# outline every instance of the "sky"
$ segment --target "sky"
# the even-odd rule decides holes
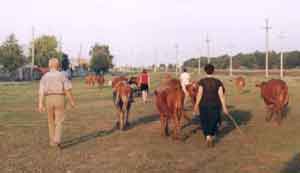
[[[82,44],[82,56],[87,58],[91,46],[96,43],[109,45],[116,65],[133,65],[137,66],[162,63],[176,63],[175,45],[178,45],[178,61],[183,61],[192,57],[207,56],[206,36],[209,35],[211,56],[217,56],[223,54],[234,54],[238,52],[251,52],[256,50],[265,51],[265,19],[268,18],[270,22],[270,49],[280,51],[281,47],[285,50],[299,50],[300,44],[300,17],[298,13],[300,0],[25,0],[10,0],[1,2],[0,11],[0,42],[4,41],[10,33],[15,33],[21,45],[27,49],[32,36],[31,31],[34,26],[36,37],[46,34],[54,35],[61,39],[63,51],[71,57],[77,57]],[[280,33],[284,34],[284,39],[279,39]]]

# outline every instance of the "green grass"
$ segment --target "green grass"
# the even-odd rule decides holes
[[[192,132],[197,126],[193,125],[186,128],[181,133],[186,137],[184,141],[173,141],[171,137],[165,138],[160,136],[160,126],[158,116],[153,102],[143,105],[140,98],[136,98],[130,118],[132,124],[131,128],[123,132],[114,129],[116,114],[112,101],[110,87],[89,89],[85,86],[83,80],[77,79],[73,81],[74,93],[77,105],[75,109],[68,108],[64,125],[63,137],[65,149],[59,150],[48,147],[48,134],[46,113],[41,114],[36,111],[37,94],[38,82],[21,85],[0,85],[0,136],[1,140],[0,147],[0,173],[37,172],[55,173],[66,172],[74,173],[99,172],[127,172],[131,173],[154,172],[160,173],[169,172],[201,172],[213,173],[217,172],[226,173],[241,172],[262,173],[295,173],[300,172],[300,155],[300,140],[299,136],[300,122],[300,110],[297,103],[300,99],[299,88],[299,80],[293,79],[287,79],[291,98],[288,116],[280,128],[264,121],[266,113],[265,108],[258,89],[253,86],[264,79],[249,76],[247,80],[247,87],[242,94],[238,93],[233,84],[228,77],[220,77],[225,84],[228,103],[231,112],[240,125],[242,129],[255,144],[250,144],[233,128],[228,128],[221,132],[219,141],[214,149],[207,149],[200,130],[193,134]],[[157,86],[161,78],[161,74],[152,74],[151,91]],[[192,115],[191,111],[187,111],[188,115]],[[194,79],[200,78],[194,75]]]

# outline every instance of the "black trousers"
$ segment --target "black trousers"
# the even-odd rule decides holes
[[[199,107],[200,113],[201,125],[203,132],[203,133],[205,137],[209,135],[211,136],[215,136],[217,132],[218,128],[218,124],[220,123],[221,119],[221,108],[218,106],[201,106]]]

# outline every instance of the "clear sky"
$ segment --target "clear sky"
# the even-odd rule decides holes
[[[179,55],[181,61],[194,56],[207,55],[205,41],[207,32],[211,40],[211,55],[218,55],[226,53],[249,52],[256,50],[264,50],[265,44],[263,27],[265,18],[269,18],[272,29],[270,33],[270,48],[279,51],[281,42],[278,35],[282,32],[287,36],[282,42],[284,49],[289,50],[299,49],[300,43],[300,17],[299,12],[300,0],[6,0],[1,3],[0,10],[0,41],[4,40],[10,33],[15,33],[20,43],[26,47],[31,39],[31,27],[35,27],[37,36],[44,34],[50,34],[62,37],[63,50],[73,57],[78,55],[80,44],[82,44],[83,55],[87,58],[90,46],[96,42],[110,45],[112,53],[115,57],[114,61],[116,64],[147,65],[153,63],[175,63],[175,44],[179,44]]]

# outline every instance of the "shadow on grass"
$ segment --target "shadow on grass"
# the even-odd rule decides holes
[[[113,129],[107,130],[102,130],[93,132],[89,134],[88,134],[75,138],[65,141],[60,145],[60,149],[64,149],[69,148],[75,145],[86,142],[90,140],[94,139],[98,137],[104,137],[110,135],[117,130],[119,130],[115,127],[111,128]]]
[[[150,114],[152,115],[148,115],[141,117],[140,117],[136,119],[135,119],[131,122],[130,123],[129,127],[126,128],[126,130],[128,130],[132,129],[137,126],[144,124],[146,124],[159,120],[159,115],[155,114]]]
[[[242,126],[247,125],[250,120],[251,120],[252,116],[251,112],[242,110],[234,110],[230,111],[230,113],[231,117],[232,116],[239,126]],[[236,128],[233,123],[228,117],[224,116],[223,119],[227,119],[226,120],[229,124],[225,127],[220,130],[218,134],[217,143],[221,141],[225,136],[229,134],[234,130],[236,129]]]
[[[249,89],[247,89],[243,91],[242,94],[247,94],[251,92],[251,90]]]
[[[86,142],[93,139],[100,137],[104,137],[110,135],[116,131],[119,131],[118,127],[115,125],[114,127],[109,130],[103,130],[97,131],[75,138],[65,141],[60,145],[60,149],[64,149],[69,148],[75,145]],[[156,121],[159,119],[159,116],[155,114],[151,115],[149,115],[135,119],[130,124],[126,129],[127,130],[129,130],[133,128],[142,124],[147,124],[151,122]]]
[[[298,153],[289,161],[288,161],[284,167],[280,172],[281,173],[299,173],[300,171],[300,153]]]
[[[234,110],[230,111],[230,116],[231,114],[239,126],[244,125],[245,125],[251,120],[252,116],[251,112],[247,111],[239,110]],[[182,127],[182,130],[192,125],[196,125],[196,127],[194,127],[188,132],[183,135],[183,139],[181,140],[185,141],[189,138],[199,130],[201,130],[200,123],[200,116],[195,116],[192,120],[192,121]],[[222,121],[224,125],[224,119],[228,119],[225,121],[228,122],[228,125],[220,130],[218,134],[217,143],[221,141],[227,134],[231,133],[235,128],[232,122],[226,116],[222,116],[223,121]],[[229,109],[233,109],[235,107],[233,106],[228,106]]]

